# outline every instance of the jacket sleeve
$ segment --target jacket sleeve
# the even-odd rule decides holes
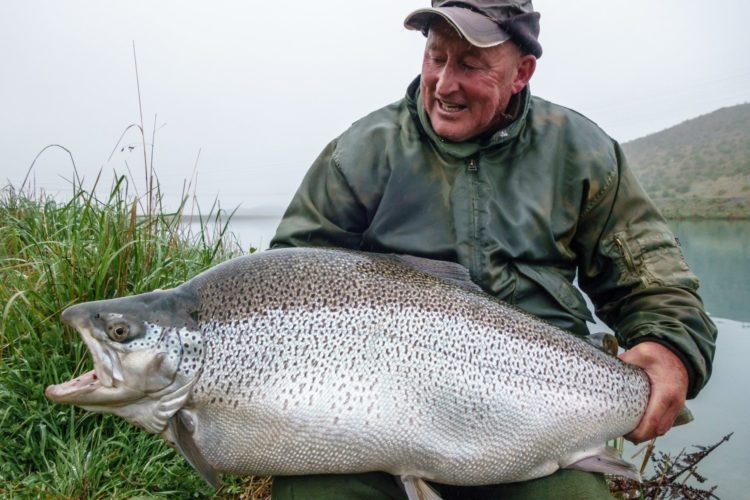
[[[326,146],[307,173],[286,211],[270,244],[271,248],[302,246],[308,247],[319,246],[357,249],[361,246],[362,234],[368,225],[366,211],[345,177],[338,164],[335,155],[337,142],[334,140]]]
[[[710,377],[717,333],[716,327],[706,314],[697,292],[698,280],[686,263],[678,243],[665,222],[628,167],[619,145],[614,142],[616,166],[599,186],[592,186],[589,200],[584,206],[576,241],[580,256],[579,285],[592,299],[598,316],[615,331],[620,344],[628,348],[645,341],[655,341],[671,349],[685,364],[689,377],[688,399],[695,397]]]

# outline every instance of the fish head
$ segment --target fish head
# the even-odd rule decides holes
[[[159,291],[129,297],[78,304],[65,309],[61,316],[62,321],[78,331],[92,356],[94,369],[64,383],[48,386],[44,393],[53,402],[78,406],[91,411],[113,413],[153,432],[159,432],[166,419],[180,408],[176,405],[187,398],[188,390],[199,373],[203,354],[202,339],[194,317],[192,302],[174,291]]]

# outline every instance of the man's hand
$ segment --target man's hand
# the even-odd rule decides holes
[[[624,437],[636,444],[664,434],[671,428],[677,415],[684,405],[688,387],[688,376],[687,371],[681,360],[669,349],[656,342],[642,342],[619,356],[624,362],[641,367],[646,372],[651,383],[651,392],[646,410],[637,428]]]

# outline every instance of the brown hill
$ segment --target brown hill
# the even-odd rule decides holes
[[[724,108],[684,122],[668,129],[622,144],[628,160],[645,188],[665,215],[672,218],[750,218],[750,103]]]

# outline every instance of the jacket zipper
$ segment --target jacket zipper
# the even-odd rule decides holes
[[[480,282],[481,274],[480,261],[481,263],[479,235],[479,226],[477,218],[478,190],[478,180],[476,174],[478,171],[478,155],[467,158],[467,171],[470,175],[471,196],[471,204],[470,208],[471,212],[471,225],[473,249],[472,263],[470,271],[472,279],[476,282]]]
[[[614,240],[619,248],[622,255],[625,261],[627,267],[632,273],[636,273],[637,270],[632,256],[623,239],[619,236],[615,236]]]

